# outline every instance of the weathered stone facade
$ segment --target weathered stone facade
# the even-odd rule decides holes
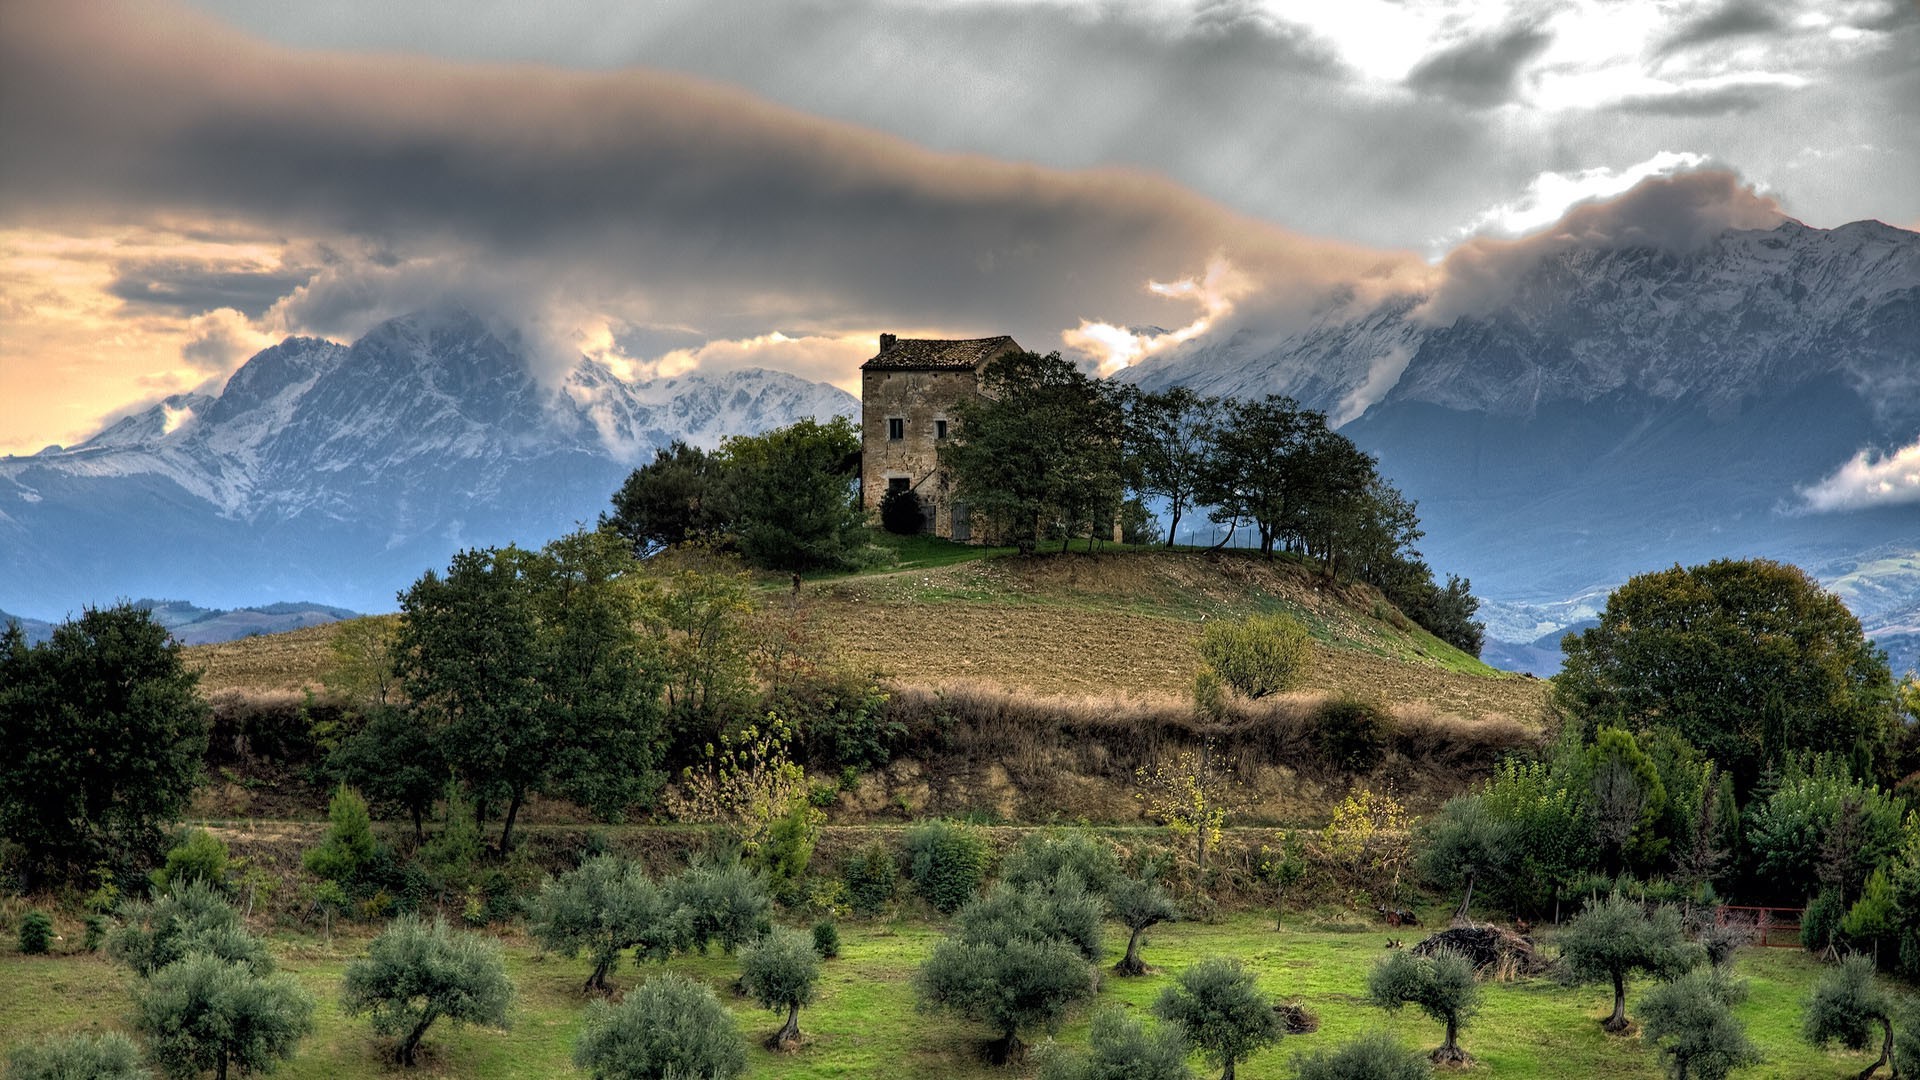
[[[965,505],[954,505],[948,476],[938,463],[939,447],[956,432],[954,413],[958,403],[979,394],[979,370],[996,357],[1021,349],[1009,336],[957,340],[900,338],[883,333],[878,354],[862,366],[862,494],[864,506],[876,513],[889,488],[904,486],[915,493],[921,502],[927,531],[944,538],[970,541],[972,532]]]

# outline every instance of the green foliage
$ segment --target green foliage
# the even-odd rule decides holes
[[[841,940],[837,925],[830,919],[821,919],[813,925],[811,933],[814,951],[824,960],[836,959],[840,955]]]
[[[1092,1019],[1088,1054],[1074,1055],[1054,1044],[1041,1062],[1040,1080],[1191,1080],[1192,1074],[1186,1062],[1189,1050],[1180,1028],[1166,1023],[1150,1029],[1118,1007],[1099,1009]]]
[[[824,424],[810,418],[759,435],[730,437],[714,457],[735,543],[744,559],[763,568],[790,571],[852,566],[868,539],[865,513],[859,502],[857,486],[861,446],[859,432],[847,417],[835,417]]]
[[[9,1054],[5,1076],[9,1080],[151,1080],[151,1073],[142,1065],[138,1048],[129,1038],[117,1032],[46,1037],[18,1046]]]
[[[436,1020],[505,1027],[514,994],[497,943],[474,934],[449,930],[443,919],[429,923],[412,916],[400,916],[369,944],[367,954],[349,964],[342,980],[342,1010],[349,1016],[369,1015],[376,1033],[401,1038],[394,1055],[400,1065],[412,1067],[420,1039]]]
[[[1155,925],[1177,919],[1180,913],[1177,905],[1153,875],[1143,875],[1139,877],[1119,876],[1108,889],[1106,900],[1109,914],[1129,930],[1128,946],[1122,959],[1116,966],[1116,971],[1123,975],[1142,975],[1148,969],[1139,956],[1140,939],[1144,931]]]
[[[1615,873],[1632,864],[1647,865],[1665,849],[1667,838],[1659,836],[1657,827],[1667,805],[1666,792],[1655,767],[1631,732],[1607,726],[1598,730],[1579,765],[1589,796],[1589,811],[1604,864]]]
[[[945,1010],[989,1026],[998,1035],[993,1051],[1002,1062],[1019,1050],[1019,1032],[1039,1025],[1054,1030],[1073,1004],[1093,997],[1093,977],[1089,964],[1071,944],[1037,934],[994,940],[974,940],[958,933],[941,941],[915,974],[916,993],[923,1008]]]
[[[1393,716],[1384,705],[1376,700],[1343,692],[1317,707],[1314,719],[1314,736],[1316,749],[1324,760],[1333,767],[1357,774],[1370,774],[1380,765],[1395,729]]]
[[[813,1001],[819,983],[821,958],[810,936],[777,924],[740,952],[741,982],[750,996],[765,1009],[788,1011],[788,1022],[772,1039],[776,1045],[799,1038],[797,1018],[799,1008]]]
[[[750,582],[744,573],[686,568],[665,577],[642,611],[645,628],[662,646],[666,677],[666,718],[672,758],[687,761],[722,734],[730,723],[748,714],[753,693],[749,618],[754,611]]]
[[[1438,887],[1461,894],[1456,916],[1464,919],[1468,914],[1476,881],[1499,881],[1507,876],[1520,854],[1520,828],[1514,822],[1497,814],[1485,795],[1470,795],[1453,797],[1423,826],[1424,842],[1416,859],[1423,875]]]
[[[135,1026],[146,1038],[150,1057],[170,1077],[182,1080],[210,1071],[225,1077],[231,1069],[242,1073],[271,1072],[280,1060],[292,1058],[299,1042],[313,1030],[314,999],[289,975],[262,975],[251,967],[198,952],[158,970],[135,993]]]
[[[1598,626],[1564,640],[1566,662],[1554,685],[1555,701],[1585,724],[1670,728],[1734,774],[1737,793],[1744,798],[1768,766],[1777,766],[1792,752],[1837,749],[1865,766],[1882,753],[1890,732],[1892,683],[1884,658],[1865,637],[1858,621],[1839,600],[1796,567],[1766,560],[1725,560],[1637,576],[1610,595]]]
[[[856,912],[871,916],[883,910],[894,900],[898,887],[898,865],[893,851],[881,841],[874,840],[848,856],[842,866],[841,877],[849,901]]]
[[[1801,940],[1804,947],[1814,952],[1836,944],[1836,939],[1847,912],[1848,907],[1842,894],[1836,889],[1826,889],[1817,894],[1808,904],[1804,910],[1801,923]]]
[[[697,1077],[707,1080],[732,1080],[746,1072],[746,1047],[733,1017],[707,987],[674,972],[656,975],[613,1007],[597,1001],[590,1007],[585,1028],[574,1050],[574,1063],[597,1080],[680,1080]]]
[[[1194,507],[1198,490],[1205,482],[1215,427],[1223,409],[1219,399],[1199,396],[1186,387],[1172,387],[1162,392],[1138,392],[1126,399],[1125,463],[1129,486],[1141,495],[1163,499],[1170,517],[1166,540],[1171,546],[1183,515]]]
[[[327,758],[327,771],[383,807],[408,814],[414,824],[417,837],[423,834],[425,819],[446,781],[448,766],[422,713],[389,705],[372,706],[359,730],[348,736]]]
[[[1118,857],[1111,842],[1083,830],[1031,832],[1005,857],[1000,868],[1000,880],[1016,887],[1051,883],[1063,871],[1071,871],[1093,893],[1103,895],[1121,878]]]
[[[1293,1058],[1297,1080],[1430,1080],[1433,1070],[1425,1056],[1400,1046],[1389,1032],[1374,1030],[1359,1036],[1333,1051],[1320,1050]]]
[[[336,789],[329,802],[329,828],[320,846],[306,852],[303,861],[308,871],[323,880],[336,883],[344,891],[351,894],[375,859],[378,845],[372,833],[371,820],[366,801],[355,791],[343,784]]]
[[[145,610],[124,604],[91,610],[56,627],[50,639],[29,647],[17,622],[0,629],[0,765],[0,839],[20,845],[29,874],[53,881],[72,880],[103,861],[129,871],[158,847],[163,827],[176,818],[195,788],[208,741],[208,707],[197,692],[197,675],[184,665],[179,648]]]
[[[1823,975],[1808,998],[1803,1013],[1803,1036],[1811,1045],[1823,1048],[1835,1043],[1854,1051],[1868,1049],[1878,1037],[1881,1044],[1880,1064],[1885,1064],[1895,1051],[1894,1019],[1896,1008],[1893,998],[1879,985],[1871,958],[1853,953]]]
[[[36,909],[27,912],[23,917],[18,928],[17,941],[19,951],[24,954],[41,955],[49,953],[53,937],[53,924],[51,918],[43,911]]]
[[[717,465],[705,451],[676,439],[668,447],[656,449],[653,461],[632,472],[612,498],[613,514],[601,516],[602,527],[610,527],[628,543],[636,556],[645,556],[715,530],[725,522],[716,488]]]
[[[1761,1062],[1759,1050],[1746,1037],[1744,1025],[1733,1016],[1732,1007],[1745,999],[1745,986],[1712,969],[1701,969],[1656,987],[1646,993],[1640,1006],[1643,1040],[1659,1047],[1672,1080],[1724,1080],[1733,1070]]]
[[[1233,1079],[1236,1064],[1260,1049],[1279,1041],[1285,1031],[1271,1001],[1256,988],[1253,975],[1235,958],[1217,957],[1203,960],[1181,972],[1174,984],[1165,988],[1153,1007],[1155,1015],[1181,1028],[1187,1040],[1212,1064],[1223,1069],[1223,1080]]]
[[[926,521],[920,499],[910,488],[890,488],[882,498],[879,509],[881,525],[889,533],[905,536],[916,535],[926,530]]]
[[[1374,967],[1367,978],[1370,1003],[1392,1012],[1409,1003],[1416,1006],[1432,1019],[1445,1025],[1445,1040],[1435,1056],[1439,1060],[1457,1063],[1467,1059],[1457,1046],[1457,1031],[1478,1011],[1482,994],[1470,959],[1453,950],[1441,948],[1428,955],[1419,955],[1410,950],[1391,950]]]
[[[764,881],[736,859],[699,859],[666,889],[680,946],[705,955],[711,944],[717,943],[728,955],[761,934],[770,923],[772,904]]]
[[[1202,660],[1223,682],[1245,697],[1256,699],[1291,689],[1303,680],[1312,662],[1312,643],[1308,631],[1298,620],[1286,615],[1256,615],[1237,619],[1209,620],[1197,646]]]
[[[542,948],[570,958],[584,951],[594,966],[584,989],[607,991],[606,977],[617,965],[621,951],[638,946],[643,957],[667,952],[674,935],[667,898],[638,864],[611,854],[592,857],[575,869],[543,882],[540,892],[529,905],[529,931]]]
[[[186,831],[181,841],[168,851],[163,866],[150,877],[157,889],[166,889],[172,882],[203,881],[224,892],[228,886],[228,866],[230,854],[226,845],[204,829],[193,828]]]
[[[1528,763],[1510,759],[1498,768],[1482,794],[1485,811],[1494,820],[1507,823],[1515,832],[1513,840],[1516,858],[1507,864],[1498,879],[1487,883],[1498,898],[1511,910],[1526,912],[1550,911],[1555,900],[1565,895],[1572,882],[1595,865],[1598,856],[1595,833],[1584,794],[1544,762]]]
[[[1891,860],[1901,844],[1902,807],[1876,787],[1859,783],[1830,767],[1810,775],[1790,778],[1750,811],[1746,833],[1758,881],[1797,884],[1807,888],[1823,885],[1837,893],[1833,901],[1844,911],[1875,867]]]
[[[1847,912],[1839,927],[1841,935],[1858,947],[1870,949],[1877,953],[1879,944],[1890,939],[1897,925],[1897,896],[1892,881],[1885,868],[1878,868],[1869,877],[1863,887],[1860,898]]]
[[[954,822],[937,820],[917,824],[908,829],[905,841],[909,876],[917,893],[937,910],[949,914],[956,911],[976,894],[990,864],[992,852],[988,841],[974,828]]]
[[[444,823],[442,829],[428,838],[420,847],[419,860],[444,893],[448,895],[466,890],[482,853],[482,842],[479,824],[473,807],[456,784],[449,783],[446,790]]]
[[[1606,898],[1589,904],[1560,934],[1565,976],[1572,983],[1611,982],[1615,992],[1614,1010],[1604,1025],[1611,1031],[1622,1031],[1626,1027],[1625,996],[1627,982],[1633,974],[1640,971],[1661,979],[1673,979],[1693,968],[1703,957],[1700,947],[1686,940],[1679,911],[1663,904],[1650,913],[1639,903],[1616,892]]]
[[[207,954],[226,961],[241,963],[262,975],[272,970],[272,961],[263,943],[246,931],[239,915],[224,896],[203,881],[196,880],[174,884],[150,902],[126,901],[120,909],[121,924],[107,939],[108,956],[130,967],[139,976],[146,977],[192,954]]]
[[[1003,882],[966,905],[956,915],[957,932],[964,940],[1002,942],[1018,936],[1036,934],[1071,945],[1086,960],[1098,959],[1102,949],[1105,908],[1100,899],[1088,891],[1077,876],[1066,870],[1051,880],[1017,887]]]

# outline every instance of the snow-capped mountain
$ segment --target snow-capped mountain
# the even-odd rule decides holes
[[[676,437],[710,448],[727,435],[758,432],[803,418],[857,414],[858,400],[831,386],[759,369],[629,383],[585,357],[553,388],[535,377],[515,335],[496,333],[471,313],[456,311],[403,316],[374,328],[350,347],[311,338],[291,338],[252,357],[216,395],[180,395],[118,421],[81,445],[0,459],[0,607],[54,615],[121,596],[188,595],[204,605],[236,606],[294,595],[361,610],[391,610],[395,591],[463,546],[516,542],[535,545],[599,514],[626,472]]]
[[[1367,311],[1335,306],[1304,331],[1273,342],[1249,330],[1144,364],[1122,376],[1149,388],[1180,383],[1221,396],[1285,393],[1326,412],[1419,504],[1430,562],[1471,577],[1478,593],[1504,601],[1572,612],[1582,599],[1646,570],[1728,556],[1762,555],[1795,561],[1845,589],[1867,619],[1920,605],[1920,578],[1878,572],[1920,554],[1920,503],[1814,514],[1800,495],[1865,449],[1888,452],[1920,440],[1920,235],[1868,220],[1825,231],[1789,220],[1773,229],[1727,231],[1686,252],[1647,246],[1566,246],[1545,252],[1466,304],[1447,294],[1396,297]],[[1540,637],[1531,615],[1515,615],[1512,633]]]

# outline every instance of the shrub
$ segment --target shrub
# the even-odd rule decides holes
[[[1317,751],[1330,766],[1354,773],[1370,773],[1380,764],[1393,733],[1393,718],[1383,705],[1370,699],[1344,694],[1327,701],[1317,710],[1314,722],[1314,740]]]
[[[131,1040],[116,1031],[99,1034],[80,1034],[46,1037],[18,1047],[9,1054],[5,1076],[9,1080],[151,1080],[151,1074],[141,1063],[138,1047]]]
[[[1216,957],[1203,960],[1181,972],[1174,985],[1166,987],[1152,1008],[1157,1016],[1182,1028],[1186,1038],[1209,1062],[1223,1069],[1222,1080],[1233,1080],[1236,1064],[1263,1047],[1278,1042],[1285,1031],[1271,1001],[1256,988],[1252,974],[1235,958]]]
[[[699,860],[669,886],[667,892],[680,946],[705,955],[711,943],[717,942],[723,951],[730,954],[762,933],[770,923],[772,904],[764,882],[736,859],[725,861]]]
[[[1732,1070],[1761,1062],[1761,1055],[1745,1034],[1744,1026],[1732,1014],[1731,1007],[1745,998],[1744,986],[1709,969],[1697,971],[1649,990],[1640,1006],[1643,1040],[1659,1047],[1673,1080],[1724,1080]]]
[[[260,975],[272,971],[273,964],[264,944],[247,932],[238,914],[227,901],[203,881],[175,884],[152,902],[130,901],[121,907],[122,924],[106,939],[109,956],[129,966],[137,974],[145,978],[191,954],[200,953],[243,964]]]
[[[1857,1051],[1869,1048],[1879,1035],[1880,1058],[1861,1075],[1866,1076],[1889,1062],[1895,1053],[1894,1000],[1878,985],[1872,960],[1854,953],[1823,975],[1806,1002],[1803,1023],[1803,1035],[1810,1044],[1822,1048],[1836,1042],[1850,1050]]]
[[[1017,887],[1051,882],[1063,871],[1073,872],[1089,890],[1098,895],[1105,895],[1121,876],[1118,859],[1112,843],[1082,830],[1028,834],[1004,860],[1001,869],[1001,880]]]
[[[21,952],[27,954],[47,954],[50,950],[53,934],[53,925],[50,917],[44,912],[36,909],[28,912],[23,918],[18,929],[18,947]]]
[[[842,877],[848,900],[856,912],[865,915],[877,914],[893,901],[898,887],[898,868],[894,854],[882,841],[875,840],[849,855],[842,867]]]
[[[313,1030],[314,999],[288,975],[263,975],[246,965],[199,953],[159,969],[136,994],[135,1026],[146,1036],[150,1055],[163,1071],[174,1076],[196,1076],[209,1070],[225,1077],[231,1070],[246,1073],[271,1071],[281,1059],[291,1058],[299,1041]]]
[[[1202,659],[1227,685],[1246,697],[1255,699],[1288,690],[1302,682],[1311,663],[1312,647],[1309,632],[1298,620],[1280,614],[1209,622],[1197,645]]]
[[[1423,1056],[1398,1044],[1390,1033],[1375,1029],[1356,1038],[1334,1051],[1319,1050],[1309,1055],[1298,1055],[1294,1059],[1297,1080],[1431,1080],[1432,1068]]]
[[[151,880],[156,888],[164,889],[173,882],[204,881],[216,889],[224,891],[228,888],[228,867],[230,856],[227,846],[205,829],[189,829],[180,842],[168,851],[163,867],[153,873]]]
[[[840,955],[841,941],[837,926],[830,920],[824,919],[815,923],[811,930],[814,950],[823,959],[835,959]]]
[[[687,1076],[707,1080],[731,1080],[746,1071],[746,1047],[733,1017],[708,988],[676,973],[667,972],[650,979],[615,1006],[596,1001],[589,1009],[585,1029],[574,1051],[574,1062],[597,1080],[676,1080]]]
[[[366,801],[351,788],[343,784],[336,789],[329,803],[330,826],[320,846],[307,852],[303,859],[306,869],[322,880],[333,882],[346,892],[351,893],[375,858],[377,844],[372,834],[370,817]]]
[[[949,821],[932,821],[909,828],[906,838],[910,877],[918,893],[939,912],[949,914],[955,912],[975,895],[985,877],[991,858],[991,849],[987,841],[976,829]]]
[[[1067,1053],[1054,1045],[1041,1063],[1040,1080],[1191,1080],[1192,1074],[1186,1062],[1188,1047],[1179,1027],[1167,1023],[1149,1030],[1118,1007],[1107,1007],[1094,1014],[1089,1039],[1089,1052],[1084,1056]]]
[[[1802,946],[1810,951],[1820,951],[1834,944],[1848,910],[1848,906],[1839,890],[1830,888],[1820,891],[1807,906],[1803,915],[1801,930]]]
[[[429,924],[413,916],[401,916],[369,944],[367,954],[348,965],[342,983],[342,1007],[349,1016],[370,1015],[376,1033],[401,1039],[395,1051],[396,1063],[410,1068],[415,1062],[415,1049],[431,1024],[443,1017],[451,1022],[505,1026],[514,991],[496,943],[473,934],[450,931],[442,919]]]
[[[785,1024],[767,1040],[767,1046],[775,1048],[797,1042],[800,1038],[798,1008],[813,1001],[820,973],[820,956],[813,941],[797,931],[781,926],[774,926],[741,953],[741,982],[750,996],[763,1007],[774,1011],[787,1010]],[[831,923],[822,923],[825,928],[831,929]]]

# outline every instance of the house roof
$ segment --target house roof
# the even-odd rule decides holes
[[[999,336],[975,339],[896,339],[884,344],[882,351],[862,365],[862,370],[973,370],[1002,353],[1020,350],[1020,346],[1009,336]]]

